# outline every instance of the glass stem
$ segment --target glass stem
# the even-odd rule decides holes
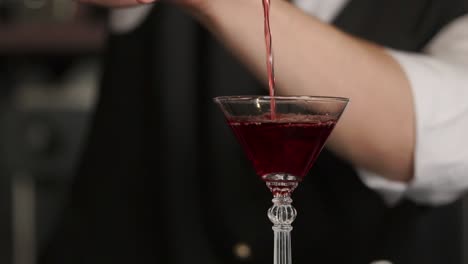
[[[288,193],[285,195],[275,195],[272,201],[273,205],[268,211],[268,216],[270,220],[273,224],[272,228],[274,232],[274,264],[292,264],[291,249],[291,242],[290,233],[293,228],[291,225],[295,219],[297,214],[296,209],[291,205],[292,201]]]

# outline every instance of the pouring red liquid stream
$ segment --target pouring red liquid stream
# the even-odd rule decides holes
[[[270,11],[270,0],[262,0],[264,12],[264,29],[266,48],[267,74],[268,73],[269,94],[272,97],[275,96],[275,79],[274,64],[274,60],[272,46],[272,40],[269,15]],[[275,99],[271,98],[270,105],[271,103],[271,118],[274,119],[276,118],[276,106]]]

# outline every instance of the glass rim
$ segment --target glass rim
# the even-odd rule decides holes
[[[316,101],[331,102],[341,102],[348,103],[351,99],[343,97],[327,96],[310,96],[306,95],[288,96],[274,96],[252,95],[235,95],[233,96],[218,96],[213,98],[214,101],[219,102],[239,101],[240,100],[244,101],[261,99],[266,100],[270,100],[272,99],[281,101],[296,100]]]

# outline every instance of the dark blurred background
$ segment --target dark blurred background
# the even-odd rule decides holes
[[[98,91],[99,75],[99,55],[105,47],[106,27],[106,11],[78,5],[74,1],[64,0],[0,0],[0,264],[34,264],[38,253],[49,237],[60,215],[60,211],[66,200],[68,191],[73,178],[75,165],[85,141],[88,121],[91,116]],[[468,202],[465,202],[465,208],[462,214],[465,225],[464,232],[465,263],[468,263]]]
[[[36,263],[36,257],[40,249],[45,243],[59,216],[73,178],[75,163],[80,153],[86,133],[87,122],[92,111],[97,92],[99,76],[99,55],[104,46],[106,15],[105,10],[82,6],[70,0],[0,0],[0,264],[29,264]]]

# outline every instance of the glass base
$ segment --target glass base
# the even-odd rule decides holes
[[[267,186],[273,194],[274,197],[289,197],[298,185],[301,179],[301,178],[285,173],[276,173],[272,174],[268,174],[261,177],[266,183]]]

